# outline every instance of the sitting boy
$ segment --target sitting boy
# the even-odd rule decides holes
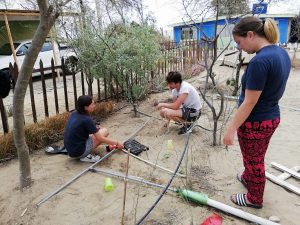
[[[170,120],[174,120],[174,121],[186,123],[185,125],[180,128],[178,134],[184,134],[188,131],[190,127],[192,122],[198,119],[201,113],[201,107],[202,109],[200,97],[198,93],[194,87],[186,81],[182,81],[182,77],[180,73],[175,71],[172,71],[167,74],[166,80],[168,87],[172,90],[172,94],[173,102],[171,103],[159,103],[157,106],[160,111],[160,115],[168,120],[166,126],[168,126]]]

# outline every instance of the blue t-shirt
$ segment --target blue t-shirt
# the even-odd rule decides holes
[[[89,115],[81,114],[76,111],[74,111],[70,116],[65,129],[64,134],[64,143],[65,147],[67,150],[70,157],[78,157],[82,155],[85,151],[86,142],[89,137],[90,134],[93,134],[97,132],[97,128],[95,123]]]
[[[291,67],[291,62],[286,50],[282,49],[282,48],[275,45],[271,45],[264,47],[257,52],[255,57],[251,59],[247,68],[242,78],[242,89],[239,101],[240,106],[244,100],[245,96],[245,90],[253,90],[262,91],[257,103],[249,116],[246,121],[261,121],[273,119],[280,117],[280,112],[278,103],[284,92],[289,75]]]

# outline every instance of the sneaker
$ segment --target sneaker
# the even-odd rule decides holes
[[[190,129],[190,126],[192,125],[188,125],[186,126],[182,126],[179,130],[178,135],[182,135],[187,133]]]
[[[88,155],[84,158],[80,158],[80,161],[85,162],[94,163],[100,160],[101,158],[101,157],[97,155],[92,155],[90,154]]]

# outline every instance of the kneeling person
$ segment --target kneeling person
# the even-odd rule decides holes
[[[67,123],[64,134],[64,145],[67,150],[70,157],[79,159],[86,162],[94,162],[98,161],[101,157],[91,155],[91,153],[95,153],[94,151],[96,147],[103,143],[116,146],[116,148],[120,149],[124,148],[123,144],[119,141],[108,138],[109,133],[107,129],[101,127],[95,123],[92,119],[90,115],[95,109],[95,104],[91,96],[83,95],[78,98],[76,106],[76,111],[72,112]]]
[[[200,97],[198,93],[194,87],[186,81],[182,81],[182,77],[180,73],[175,71],[172,71],[167,74],[166,81],[168,86],[172,91],[172,95],[173,103],[159,103],[157,107],[160,109],[160,113],[161,117],[166,118],[168,121],[173,120],[179,122],[187,122],[185,126],[181,127],[178,134],[182,134],[186,133],[192,122],[199,118],[201,111],[201,102]]]

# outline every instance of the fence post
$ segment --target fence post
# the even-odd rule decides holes
[[[82,70],[81,72],[81,77],[82,91],[82,95],[86,94],[85,93],[85,86],[84,82],[85,82],[84,78],[84,74]]]
[[[5,109],[2,97],[0,97],[0,108],[2,121],[3,129],[4,133],[8,133],[9,131],[9,126],[6,113],[6,109]]]
[[[43,96],[44,104],[45,113],[45,117],[49,117],[48,103],[47,98],[46,88],[44,75],[44,71],[43,64],[42,60],[40,60],[40,70],[42,85]]]
[[[110,98],[113,99],[114,97],[114,95],[113,90],[114,92],[113,87],[113,78],[112,80],[113,76],[112,78],[112,72],[110,72],[109,75],[109,82],[110,86],[109,84],[110,90]]]
[[[32,77],[31,75],[29,82],[29,88],[30,92],[31,104],[32,110],[33,120],[35,124],[37,121],[37,117],[35,103],[34,95],[33,86]]]
[[[104,78],[104,97],[106,101],[107,99],[107,84],[106,75]]]
[[[77,101],[77,91],[76,80],[75,73],[76,72],[72,71],[72,77],[73,83],[74,97],[74,101],[76,107]]]
[[[62,69],[63,81],[64,91],[65,99],[65,103],[66,111],[69,112],[69,108],[68,99],[67,88],[66,77],[65,68],[64,70],[65,66],[64,60],[62,57],[61,62],[62,67],[63,71]]]
[[[100,84],[100,80],[101,79],[97,78],[97,86],[98,98],[98,102],[102,101],[101,100],[101,91]]]
[[[119,83],[117,78],[115,78],[116,90],[116,94],[117,102],[119,102]]]
[[[15,72],[14,67],[10,62],[9,65],[9,74],[11,75],[12,79],[12,87],[13,91],[14,91],[17,78],[18,73],[17,75]]]
[[[186,58],[187,54],[186,53],[186,49],[183,49],[183,62],[182,69],[184,70],[186,67]]]
[[[56,113],[57,114],[59,114],[58,96],[57,93],[56,76],[55,66],[54,61],[52,57],[51,61],[52,75],[53,86],[54,94],[55,103]]]

